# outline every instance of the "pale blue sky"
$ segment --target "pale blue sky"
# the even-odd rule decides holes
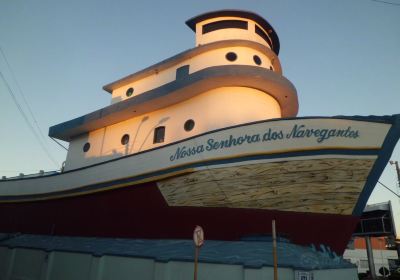
[[[194,46],[194,34],[184,23],[187,19],[204,12],[219,9],[244,9],[258,13],[270,22],[278,34],[281,44],[280,58],[284,74],[297,88],[300,106],[299,116],[366,115],[380,115],[400,113],[400,6],[384,4],[369,0],[312,0],[238,1],[234,0],[170,1],[110,1],[0,0],[0,44],[43,133],[47,135],[48,127],[109,105],[110,95],[101,89],[106,84]],[[12,176],[20,172],[32,173],[42,169],[51,170],[56,168],[45,154],[18,112],[3,81],[0,79],[0,175]],[[22,105],[21,96],[4,59],[0,55],[0,69]],[[375,202],[393,199],[398,211],[398,199],[381,187],[377,187],[370,201]],[[50,140],[46,140],[45,145],[60,164],[65,158],[66,153]],[[396,191],[396,177],[394,168],[389,166],[380,180]],[[400,147],[397,147],[392,159],[400,161]]]

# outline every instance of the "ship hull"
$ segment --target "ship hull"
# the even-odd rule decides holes
[[[238,240],[245,237],[271,234],[271,220],[276,220],[278,233],[299,245],[323,244],[340,254],[344,250],[371,193],[389,158],[400,135],[399,116],[379,117],[294,118],[263,121],[235,126],[213,131],[154,149],[59,174],[25,179],[0,181],[0,232],[14,232],[61,235],[145,238],[190,238],[194,225],[201,225],[206,230],[206,239]]]
[[[83,196],[38,202],[5,204],[0,206],[0,227],[2,231],[54,235],[106,237],[143,238],[177,238],[190,239],[195,226],[200,225],[204,228],[206,239],[225,240],[239,240],[244,237],[270,235],[272,218],[276,220],[277,228],[280,236],[287,238],[293,243],[305,245],[326,245],[338,253],[342,253],[358,221],[358,217],[351,215],[343,215],[308,213],[270,210],[208,207],[169,207],[155,183],[147,183],[133,188],[125,188]]]

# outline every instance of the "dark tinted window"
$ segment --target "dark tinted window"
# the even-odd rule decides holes
[[[121,143],[122,145],[126,145],[129,141],[129,137],[130,138],[128,134],[124,134],[126,135],[123,135],[121,139]]]
[[[226,59],[229,61],[234,61],[238,58],[237,57],[236,53],[232,52],[228,52],[226,55]]]
[[[221,29],[233,28],[244,29],[248,29],[248,24],[246,21],[234,20],[224,20],[222,21],[218,21],[203,25],[202,29],[202,33],[204,34],[210,32]]]
[[[90,143],[88,142],[84,144],[83,148],[83,152],[87,152],[90,148]]]
[[[186,78],[189,74],[189,65],[186,65],[182,66],[176,69],[176,80],[178,80]]]
[[[186,121],[184,125],[185,132],[186,131],[190,131],[194,128],[195,122],[191,119],[190,119]]]
[[[160,143],[164,142],[165,134],[165,126],[159,126],[161,127],[156,127],[154,131],[154,136],[153,143]]]
[[[266,33],[260,28],[256,25],[255,28],[255,33],[257,34],[265,40],[272,49],[272,44],[270,39]]]

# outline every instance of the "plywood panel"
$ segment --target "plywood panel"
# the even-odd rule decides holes
[[[352,211],[374,162],[372,159],[315,159],[272,163],[263,163],[241,166],[208,169],[165,180],[158,183],[160,190],[170,206],[224,207],[266,209],[292,211],[340,214],[351,214]]]

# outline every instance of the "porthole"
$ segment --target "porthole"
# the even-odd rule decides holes
[[[238,58],[237,57],[236,53],[232,52],[228,52],[226,55],[226,59],[229,61],[234,61]]]
[[[195,122],[191,119],[187,120],[184,124],[184,127],[185,131],[190,131],[194,128]]]
[[[121,139],[121,144],[124,145],[128,144],[129,142],[129,138],[130,138],[128,134],[124,134]]]
[[[84,144],[83,148],[83,152],[85,152],[89,151],[90,147],[90,143],[88,142]]]
[[[256,55],[255,56],[254,54],[253,59],[256,65],[261,65],[262,61],[260,57]]]
[[[132,95],[134,91],[134,90],[132,87],[130,88],[126,91],[126,96],[128,97],[132,96]]]

